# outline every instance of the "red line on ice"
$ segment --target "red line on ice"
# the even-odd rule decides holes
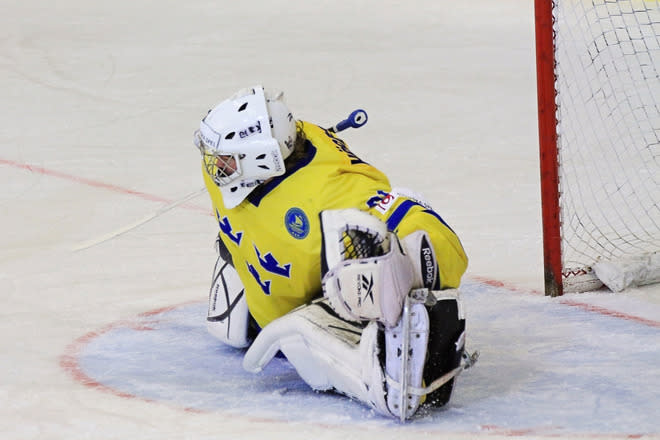
[[[103,189],[117,193],[134,196],[148,201],[164,203],[171,203],[175,201],[173,200],[150,194],[134,190],[116,185],[77,176],[35,165],[28,164],[0,158],[0,164],[8,165],[14,168],[25,170],[30,172],[61,179],[81,184],[86,186]],[[211,210],[190,204],[182,204],[181,206],[194,211],[202,212],[206,214],[212,215]]]
[[[97,330],[88,332],[88,333],[78,338],[68,345],[64,352],[60,357],[59,361],[60,367],[72,377],[76,381],[87,387],[111,394],[124,398],[136,399],[146,402],[153,403],[166,404],[166,403],[124,392],[105,385],[88,376],[83,370],[79,362],[80,356],[82,351],[90,342],[108,332],[118,328],[131,328],[138,331],[150,331],[155,329],[147,324],[137,320],[133,321],[123,320],[105,326]],[[193,302],[188,302],[182,304],[165,307],[148,312],[142,313],[137,317],[151,317],[163,312],[170,311]],[[194,408],[184,407],[183,410],[187,412],[201,413],[204,411]]]
[[[557,301],[561,304],[579,308],[586,311],[621,319],[656,328],[660,328],[660,322],[630,314],[583,302],[558,296]],[[532,289],[523,289],[497,280],[476,276],[469,277],[478,282],[495,287],[500,287],[513,292],[544,296],[543,292]]]
[[[660,322],[629,314],[609,309],[599,306],[569,299],[561,298],[560,303],[571,306],[577,307],[587,311],[622,319],[635,322],[656,328],[660,328]]]
[[[94,339],[123,324],[122,322],[112,324],[108,325],[98,330],[90,332],[80,337],[68,346],[60,358],[60,366],[73,377],[74,380],[88,387],[92,388],[125,398],[133,398],[145,401],[151,401],[132,394],[123,392],[107,386],[93,379],[84,373],[79,363],[79,357],[83,348]]]

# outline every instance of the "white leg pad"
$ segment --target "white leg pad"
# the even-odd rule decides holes
[[[385,328],[386,368],[388,389],[387,396],[387,405],[390,412],[397,417],[404,420],[412,416],[419,407],[422,395],[408,392],[402,399],[401,390],[404,385],[407,390],[421,388],[428,344],[430,324],[429,315],[424,305],[420,303],[410,304],[409,313],[409,334],[406,342],[404,327],[406,322],[405,310],[401,320],[395,328]],[[406,345],[408,354],[404,357]]]
[[[385,401],[385,379],[378,357],[378,323],[372,322],[365,327],[339,319],[327,304],[327,299],[302,307],[272,322],[261,331],[245,355],[242,366],[248,371],[258,373],[281,350],[304,381],[316,390],[334,390],[367,404],[380,413],[391,416]]]

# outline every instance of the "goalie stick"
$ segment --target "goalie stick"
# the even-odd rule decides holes
[[[140,219],[129,224],[107,233],[80,243],[71,250],[76,251],[81,251],[106,242],[122,235],[139,227],[162,215],[180,205],[197,197],[205,192],[205,187],[196,190],[149,213]],[[366,111],[361,109],[357,109],[350,113],[347,118],[340,121],[328,129],[330,131],[334,133],[343,131],[349,128],[359,128],[366,124],[368,117]]]
[[[368,120],[368,116],[366,112],[362,109],[357,109],[349,114],[348,118],[341,121],[328,130],[335,133],[343,131],[349,128],[359,128],[366,124]]]
[[[463,353],[460,365],[441,376],[425,387],[420,388],[411,386],[408,383],[410,365],[409,360],[410,354],[409,345],[411,330],[411,305],[415,303],[423,303],[431,307],[436,300],[433,294],[427,288],[411,289],[405,300],[401,318],[402,322],[402,353],[401,368],[399,373],[400,383],[397,382],[388,375],[386,379],[389,386],[400,390],[399,397],[400,421],[405,423],[407,411],[405,410],[409,396],[414,395],[421,396],[429,394],[438,389],[467,369],[471,367],[477,362],[479,355],[478,350],[469,355],[466,349]]]
[[[201,188],[188,194],[181,198],[162,206],[141,218],[127,225],[125,225],[113,231],[88,240],[79,244],[73,248],[73,251],[78,251],[90,248],[115,238],[144,224],[182,204],[191,200],[204,193],[205,188]]]

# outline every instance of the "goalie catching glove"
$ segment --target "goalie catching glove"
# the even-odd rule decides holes
[[[324,273],[322,284],[324,296],[328,298],[331,306],[343,319],[355,321],[365,321],[376,320],[391,328],[397,324],[401,315],[405,298],[412,288],[419,287],[431,288],[435,285],[438,271],[433,249],[425,232],[418,231],[404,238],[404,244],[409,250],[409,255],[419,255],[420,259],[414,259],[404,253],[404,249],[395,234],[387,230],[386,224],[368,213],[354,209],[323,211],[321,217],[323,240],[322,266]]]

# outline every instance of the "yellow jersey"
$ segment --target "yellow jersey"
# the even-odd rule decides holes
[[[435,288],[457,287],[467,265],[467,258],[457,236],[436,213],[415,200],[393,194],[387,176],[352,153],[343,140],[327,130],[307,122],[297,121],[306,138],[304,156],[288,167],[285,174],[274,178],[259,186],[240,204],[232,209],[225,209],[220,190],[204,170],[203,174],[220,229],[219,236],[231,254],[234,266],[243,282],[248,307],[253,318],[262,328],[275,319],[321,295],[321,260],[322,246],[320,216],[322,210],[356,208],[369,212],[382,220],[401,238],[420,229],[428,232],[439,264],[439,281]]]

